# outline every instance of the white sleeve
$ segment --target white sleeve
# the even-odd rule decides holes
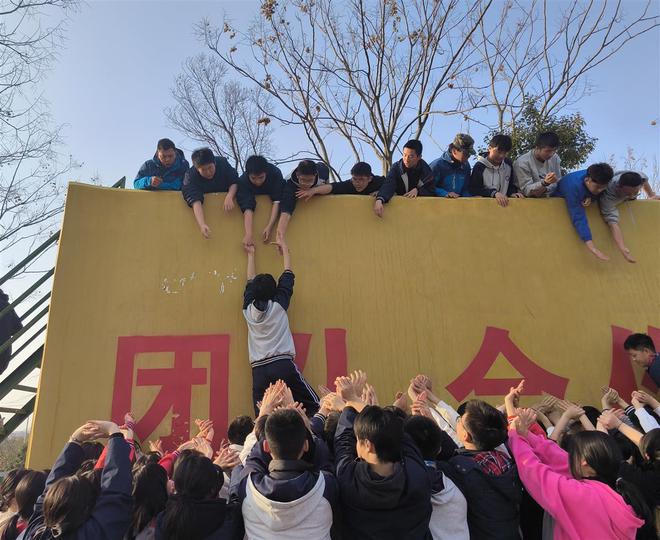
[[[246,437],[242,450],[239,454],[239,458],[242,464],[245,465],[245,463],[250,454],[253,447],[257,442],[257,439],[254,430],[249,433]]]
[[[660,424],[656,420],[648,411],[642,407],[635,410],[635,414],[639,421],[641,426],[645,433],[657,428],[660,428]]]

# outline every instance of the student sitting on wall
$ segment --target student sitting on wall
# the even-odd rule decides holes
[[[435,192],[437,196],[451,198],[467,197],[471,196],[469,189],[469,185],[471,170],[468,160],[470,155],[474,153],[473,145],[475,140],[468,134],[459,133],[442,156],[431,163],[431,167],[434,177]]]
[[[573,224],[578,234],[591,253],[601,260],[608,261],[609,257],[603,253],[594,245],[586,214],[585,207],[590,205],[593,199],[597,199],[600,194],[607,189],[608,184],[613,176],[612,168],[606,163],[591,164],[588,169],[574,172],[567,175],[562,178],[552,196],[564,198]]]
[[[370,195],[376,193],[381,188],[385,178],[381,176],[374,176],[370,165],[365,162],[358,162],[351,169],[351,179],[349,180],[325,184],[306,190],[299,190],[296,195],[298,199],[308,200],[317,195],[337,194],[364,195]]]
[[[183,151],[176,148],[174,143],[170,139],[164,138],[158,141],[156,152],[152,158],[144,162],[140,168],[134,181],[134,189],[150,190],[157,191],[169,190],[180,191],[184,176],[190,165],[185,158]]]
[[[287,228],[290,220],[296,207],[297,193],[309,190],[319,185],[327,183],[329,179],[329,169],[324,163],[307,160],[303,160],[298,163],[296,168],[286,180],[280,205],[281,213],[278,224],[277,233],[277,240],[284,240]]]
[[[265,244],[269,241],[272,229],[278,217],[284,182],[282,174],[279,168],[261,156],[253,155],[246,160],[245,171],[239,179],[238,184],[237,201],[244,217],[245,235],[243,239],[243,247],[254,245],[253,230],[253,218],[256,207],[256,195],[268,195],[272,201],[270,217],[267,225],[260,236]]]
[[[614,241],[626,260],[632,263],[636,261],[624,243],[623,234],[619,226],[619,212],[617,207],[623,202],[636,199],[643,187],[648,186],[648,177],[642,173],[630,171],[615,172],[605,191],[598,200],[601,214],[604,220],[608,225],[612,234]]]
[[[550,197],[557,187],[557,183],[561,178],[560,157],[556,154],[560,144],[559,138],[554,132],[545,132],[538,135],[533,149],[517,158],[513,165],[515,179],[519,188],[526,197]]]
[[[469,186],[469,190],[473,196],[489,197],[494,198],[500,206],[504,207],[508,205],[508,197],[524,198],[514,180],[512,162],[506,157],[512,146],[511,136],[501,135],[496,135],[490,140],[487,152],[479,156],[476,163],[472,169]]]
[[[374,212],[378,217],[382,217],[384,212],[384,206],[395,194],[411,198],[433,195],[432,187],[433,175],[430,167],[422,158],[423,144],[418,140],[413,139],[406,142],[403,148],[402,159],[395,163],[389,171],[385,180],[377,195],[374,207]]]
[[[182,189],[183,196],[187,204],[192,208],[197,223],[204,238],[210,238],[211,230],[206,223],[203,207],[204,194],[208,193],[227,192],[224,204],[225,212],[233,209],[237,189],[238,175],[236,171],[224,157],[215,156],[210,148],[203,148],[194,151],[191,156],[193,167],[186,172]]]

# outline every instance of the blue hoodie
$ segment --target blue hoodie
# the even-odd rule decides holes
[[[169,168],[164,167],[155,153],[153,158],[143,163],[138,172],[134,181],[134,189],[151,190],[168,190],[181,191],[182,183],[185,174],[189,167],[189,164],[185,158],[184,154],[180,149],[176,149],[176,158],[174,163]],[[157,188],[151,187],[151,177],[154,176],[160,177],[163,181]]]
[[[455,161],[449,151],[445,151],[441,158],[434,160],[430,165],[434,175],[435,191],[437,196],[447,197],[448,193],[453,192],[458,194],[463,197],[470,197],[469,183],[471,172],[471,168],[468,162],[464,163]]]
[[[130,447],[121,434],[115,434],[109,438],[107,447],[108,451],[101,478],[101,489],[91,513],[87,519],[77,529],[66,531],[58,537],[62,540],[122,539],[128,531],[131,522],[133,501],[132,494],[132,475],[129,455]],[[37,499],[32,516],[25,531],[18,537],[24,540],[30,540],[36,537],[40,540],[50,540],[55,538],[51,530],[46,530],[42,536],[37,532],[44,528],[43,504],[46,493],[57,480],[75,473],[84,459],[82,447],[78,444],[70,442],[64,448],[49,474],[43,494]]]
[[[562,177],[558,184],[557,189],[553,192],[552,197],[561,197],[565,199],[568,211],[575,228],[582,241],[585,242],[592,240],[592,236],[588,222],[583,202],[588,199],[596,200],[598,196],[592,194],[587,188],[584,182],[587,175],[587,170],[581,170],[566,175]]]

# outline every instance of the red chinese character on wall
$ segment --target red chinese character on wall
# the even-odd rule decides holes
[[[196,336],[141,336],[119,337],[112,408],[112,419],[116,422],[121,422],[125,413],[132,409],[132,394],[133,386],[141,387],[156,386],[161,388],[145,415],[136,423],[136,432],[143,441],[149,437],[171,410],[171,435],[162,438],[165,448],[175,448],[190,437],[192,386],[209,384],[209,402],[208,417],[214,421],[216,445],[227,430],[228,402],[228,371],[230,335],[201,335]],[[174,360],[171,368],[134,369],[136,356],[142,353],[173,353]],[[209,353],[210,358],[209,367],[193,367],[193,353]]]
[[[612,362],[609,386],[617,390],[624,399],[628,399],[632,392],[638,388],[634,370],[628,355],[623,346],[626,338],[635,332],[628,329],[612,325],[611,327],[612,337]],[[641,384],[653,393],[657,392],[658,388],[649,375],[645,372],[642,379]],[[660,329],[648,326],[648,333],[656,345],[660,342]]]
[[[112,410],[112,420],[121,423],[125,413],[132,410],[132,393],[134,387],[159,387],[158,393],[145,414],[137,421],[136,432],[142,441],[147,439],[171,412],[171,434],[162,438],[165,448],[174,448],[190,438],[192,396],[194,386],[209,386],[209,401],[208,416],[214,423],[216,445],[225,435],[228,423],[229,355],[230,335],[201,335],[197,336],[123,336],[118,338],[118,344]],[[331,388],[337,376],[347,374],[346,329],[325,329],[325,343],[327,383]],[[136,356],[145,353],[169,353],[174,355],[172,366],[167,368],[136,368]],[[293,334],[297,353],[295,361],[302,373],[307,362],[312,334]],[[209,353],[209,367],[193,367],[193,353]],[[250,376],[247,366],[245,376]]]
[[[508,330],[492,327],[487,327],[479,351],[464,372],[446,387],[456,400],[461,401],[467,397],[473,390],[476,396],[494,396],[508,394],[510,387],[518,385],[521,379],[498,378],[486,379],[485,376],[496,360],[499,354],[503,355],[525,380],[525,394],[538,395],[544,392],[563,398],[569,379],[554,374],[540,367],[524,354],[510,338]]]

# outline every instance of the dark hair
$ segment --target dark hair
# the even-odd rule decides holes
[[[601,414],[601,411],[595,407],[588,405],[582,407],[588,420],[595,426],[596,426],[598,419]]]
[[[632,459],[632,464],[636,466],[643,466],[643,458],[637,445],[620,432],[617,431],[610,435],[618,446],[623,462]]]
[[[560,140],[557,134],[553,132],[543,132],[539,133],[536,139],[535,146],[537,148],[542,148],[547,147],[555,149],[559,148],[560,144]]]
[[[192,152],[191,157],[192,162],[194,167],[198,167],[213,163],[215,162],[215,156],[210,148],[201,148]]]
[[[481,400],[469,400],[466,405],[464,415],[462,419],[465,428],[471,436],[473,442],[478,450],[483,451],[489,451],[494,449],[505,441],[507,437],[507,421],[503,414],[493,406]]]
[[[16,487],[22,478],[27,474],[28,470],[21,468],[13,469],[8,472],[0,485],[0,512],[7,512],[15,496]]]
[[[263,157],[258,155],[254,155],[247,158],[245,166],[245,170],[248,175],[256,175],[266,173],[268,168],[268,161]]]
[[[372,176],[372,171],[371,167],[368,163],[364,162],[357,162],[351,169],[350,174],[356,176]]]
[[[88,460],[98,460],[102,453],[104,449],[104,445],[99,442],[86,441],[81,444],[82,449],[84,457],[83,461]]]
[[[43,506],[44,528],[52,530],[56,529],[64,533],[78,529],[90,516],[95,505],[98,491],[89,478],[82,475],[74,475],[61,478],[51,485],[45,494]]]
[[[77,471],[75,472],[78,474],[84,474],[94,470],[94,469],[96,465],[97,459],[85,459],[80,465]]]
[[[403,421],[398,415],[391,411],[382,408],[378,406],[367,406],[357,416],[354,423],[354,431],[358,440],[367,440],[373,444],[378,459],[383,462],[397,462],[401,460],[401,451],[403,436]]]
[[[134,501],[133,506],[133,515],[130,532],[132,537],[137,535],[146,527],[147,527],[154,517],[164,510],[168,499],[167,488],[167,474],[162,466],[157,463],[146,463],[148,464],[133,469],[133,489],[132,493]]]
[[[168,150],[172,149],[176,150],[176,148],[174,142],[168,138],[163,138],[158,141],[157,146],[157,150],[165,151]]]
[[[408,417],[404,424],[404,431],[409,434],[419,449],[424,460],[435,460],[441,449],[441,431],[438,425],[434,421],[427,417],[415,415]]]
[[[626,172],[621,174],[618,181],[620,186],[637,187],[643,184],[645,180],[639,173],[633,172]]]
[[[308,160],[303,160],[298,163],[295,171],[297,175],[318,175],[318,170],[317,165],[314,161]]]
[[[299,458],[307,438],[307,429],[303,420],[298,412],[290,409],[284,409],[275,412],[269,415],[265,425],[265,436],[270,448],[273,459],[294,460]]]
[[[257,274],[252,281],[252,288],[255,300],[265,302],[274,298],[277,288],[277,284],[274,278],[271,274]]]
[[[137,459],[133,465],[133,474],[135,475],[138,469],[148,464],[154,463],[158,464],[162,456],[158,452],[150,451],[151,452],[144,453]]]
[[[163,530],[163,537],[169,540],[190,540],[195,518],[194,506],[195,502],[206,500],[216,499],[224,481],[224,477],[219,468],[214,465],[211,460],[196,451],[178,459],[174,467],[173,478],[176,494],[167,501],[162,520]]]
[[[418,157],[422,155],[423,147],[422,143],[419,140],[415,139],[411,139],[404,144],[403,148],[413,149],[416,153]]]
[[[257,440],[261,440],[264,436],[265,428],[265,424],[269,415],[260,416],[256,419],[254,427],[254,435]]]
[[[339,419],[341,415],[336,411],[334,411],[329,413],[325,420],[324,424],[323,437],[326,444],[331,451],[334,452],[334,438]]]
[[[630,335],[625,341],[623,346],[626,351],[633,349],[634,350],[641,351],[644,349],[648,349],[654,352],[656,352],[655,346],[653,341],[649,335],[641,333],[636,333]]]
[[[587,170],[587,175],[591,180],[600,185],[604,185],[608,184],[611,179],[612,181],[613,173],[612,167],[606,163],[597,163],[589,166]]]
[[[630,482],[618,477],[622,457],[616,442],[608,435],[599,431],[584,431],[573,435],[569,450],[569,462],[571,473],[575,478],[580,479],[584,478],[581,473],[581,465],[583,461],[595,471],[596,476],[591,479],[604,483],[620,494],[626,503],[630,505],[638,516],[648,524],[653,522],[653,517],[650,510],[638,488]]]
[[[47,475],[43,471],[29,470],[23,477],[18,484],[15,491],[15,498],[18,509],[18,514],[26,521],[30,519],[37,499],[44,491]]]
[[[640,441],[639,446],[643,459],[655,470],[660,471],[660,428],[654,428],[645,434]]]
[[[251,417],[245,415],[237,417],[229,424],[227,435],[228,439],[231,444],[243,445],[247,436],[254,428],[254,422]]]
[[[496,148],[501,151],[508,152],[512,149],[512,140],[510,136],[502,134],[497,134],[492,137],[488,145],[489,147]]]

